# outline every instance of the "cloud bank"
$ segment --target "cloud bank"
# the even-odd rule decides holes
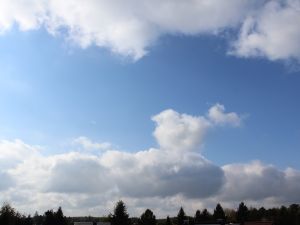
[[[75,0],[46,0],[42,1],[36,0],[25,1],[15,0],[8,1],[0,0],[0,32],[5,33],[15,25],[22,31],[37,29],[44,27],[52,35],[62,35],[68,40],[82,47],[95,46],[106,48],[115,53],[124,56],[128,56],[135,60],[139,59],[144,56],[160,37],[166,35],[184,35],[188,36],[205,34],[222,36],[222,32],[230,30],[235,33],[229,40],[230,49],[227,49],[229,53],[239,57],[264,57],[270,60],[300,60],[300,48],[298,44],[300,37],[300,29],[298,25],[300,21],[299,11],[300,7],[300,0],[227,0],[226,2],[217,0],[192,0],[188,1],[172,0],[154,0],[150,1],[144,0],[113,0],[107,1],[87,0],[82,3]]]
[[[65,213],[69,215],[107,215],[113,208],[114,203],[121,198],[127,203],[131,214],[138,216],[146,208],[152,208],[158,216],[165,216],[169,214],[175,214],[181,205],[185,207],[186,211],[193,214],[198,207],[214,207],[219,200],[227,206],[235,207],[239,201],[247,201],[254,204],[272,205],[299,201],[300,191],[300,171],[289,168],[283,171],[271,165],[266,165],[259,161],[255,161],[245,164],[232,164],[219,167],[204,157],[201,153],[201,148],[206,135],[210,129],[225,126],[238,127],[242,121],[241,116],[234,112],[227,113],[224,106],[219,103],[210,108],[204,116],[195,116],[179,113],[170,109],[164,111],[151,118],[156,124],[153,134],[159,145],[159,148],[151,148],[135,152],[126,152],[117,150],[85,151],[89,148],[94,149],[102,145],[85,137],[76,138],[75,143],[86,148],[76,151],[53,155],[43,155],[40,147],[26,144],[20,140],[8,141],[3,139],[0,143],[0,201],[8,201],[23,212],[32,213],[36,210],[43,212],[50,208],[54,208],[60,205],[64,208]]]

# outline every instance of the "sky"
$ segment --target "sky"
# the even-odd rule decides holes
[[[229,0],[225,2],[216,0],[192,0],[188,1],[172,0],[112,0],[108,1],[44,0],[0,0],[0,197],[0,203],[8,202],[23,213],[43,212],[62,206],[64,213],[69,216],[108,215],[118,200],[123,199],[131,216],[138,216],[149,207],[159,218],[176,215],[181,205],[191,217],[197,209],[213,209],[218,202],[225,208],[236,208],[242,200],[249,206],[260,207],[271,207],[300,202],[300,103],[298,99],[300,95],[300,0]]]

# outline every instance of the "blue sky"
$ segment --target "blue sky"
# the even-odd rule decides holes
[[[28,213],[37,209],[41,211],[62,204],[68,215],[107,214],[117,198],[124,198],[129,205],[131,213],[137,215],[146,207],[152,206],[162,216],[175,212],[180,205],[184,205],[191,214],[197,208],[212,207],[219,201],[231,208],[241,200],[253,205],[273,206],[297,201],[293,195],[299,187],[300,108],[299,95],[300,74],[299,70],[300,54],[299,45],[300,29],[293,23],[288,23],[289,29],[282,29],[284,39],[278,29],[283,21],[300,21],[297,11],[300,6],[299,0],[291,0],[284,4],[279,1],[265,1],[253,3],[231,0],[229,6],[214,2],[207,8],[194,9],[193,3],[187,3],[185,12],[173,2],[165,8],[172,15],[178,13],[185,14],[185,20],[180,21],[159,17],[148,8],[144,17],[128,8],[118,17],[108,10],[106,21],[94,14],[92,8],[102,6],[89,1],[91,17],[95,19],[94,24],[87,21],[85,9],[79,9],[80,17],[72,17],[72,11],[59,11],[64,8],[77,1],[70,0],[66,5],[56,2],[51,6],[36,6],[34,0],[22,11],[18,10],[23,3],[15,1],[10,9],[12,18],[0,18],[0,27],[3,31],[0,37],[0,106],[0,151],[2,155],[0,177],[7,180],[0,188],[0,201],[8,201]],[[118,170],[129,171],[122,175],[132,177],[132,181],[146,174],[148,163],[140,158],[143,154],[152,162],[150,176],[155,178],[154,183],[166,182],[164,177],[168,167],[177,168],[171,178],[180,183],[182,174],[190,179],[187,184],[200,189],[188,192],[183,182],[178,189],[166,191],[164,186],[150,188],[147,194],[140,191],[149,180],[143,181],[137,189],[127,189],[131,186],[116,175]],[[218,13],[218,9],[224,10],[224,21],[217,20],[207,24],[196,23],[192,26],[188,13],[199,15],[199,21],[207,19],[206,12]],[[274,182],[275,187],[271,194],[251,192],[251,184],[256,185],[258,181]],[[234,188],[230,186],[243,176],[249,176],[246,184],[249,188],[239,195],[234,195]],[[96,190],[90,188],[94,181],[85,179],[86,175],[108,184]],[[67,189],[62,177],[74,177],[74,173],[88,185],[82,187],[80,182],[69,180]],[[32,199],[26,198],[34,182],[42,184]],[[206,181],[201,168],[216,177],[220,174],[220,179]],[[219,188],[212,193],[206,190],[205,182]],[[115,5],[104,5],[110,9],[123,8],[122,3],[115,1]],[[41,15],[46,10],[50,18],[44,21]],[[216,110],[218,117],[211,116],[211,110]],[[106,174],[113,174],[109,181],[105,181]],[[18,176],[23,173],[28,180],[24,181]],[[161,162],[164,156],[174,161]],[[49,206],[42,202],[50,197]],[[270,19],[275,14],[282,20]],[[138,171],[134,175],[130,172],[133,167]],[[280,179],[284,179],[285,185],[281,186]],[[192,166],[186,165],[185,160],[190,161]],[[293,194],[280,193],[280,189]],[[237,170],[245,173],[235,174]],[[249,29],[249,23],[255,24]],[[112,32],[110,27],[117,27]]]
[[[300,106],[296,100],[299,95],[298,87],[300,80],[299,71],[291,71],[283,62],[270,62],[264,59],[243,59],[225,55],[226,43],[222,40],[212,37],[165,37],[156,45],[146,57],[136,62],[116,56],[105,50],[93,47],[84,50],[71,46],[63,40],[51,37],[44,31],[23,32],[12,31],[1,38],[2,85],[1,92],[2,111],[1,116],[2,132],[1,136],[9,139],[20,138],[36,145],[45,145],[53,147],[48,151],[62,151],[62,146],[66,140],[83,135],[99,141],[109,141],[129,151],[136,151],[156,144],[151,134],[155,124],[149,118],[162,110],[171,108],[179,112],[195,115],[203,114],[211,106],[216,103],[224,104],[228,108],[246,115],[243,126],[237,130],[225,129],[211,132],[205,146],[205,155],[220,165],[227,163],[259,159],[283,168],[289,166],[298,167],[300,126],[299,116]]]

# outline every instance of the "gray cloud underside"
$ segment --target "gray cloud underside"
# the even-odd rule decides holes
[[[100,215],[108,214],[116,200],[121,198],[128,204],[129,210],[133,215],[139,215],[146,207],[155,210],[159,216],[176,213],[180,205],[184,206],[187,212],[194,213],[197,208],[206,207],[214,207],[217,201],[228,207],[236,207],[237,202],[242,201],[269,206],[299,201],[300,191],[300,171],[289,168],[283,171],[271,165],[266,165],[258,161],[254,161],[246,164],[232,164],[221,167],[215,165],[204,157],[201,153],[201,146],[207,132],[212,128],[223,126],[238,127],[242,122],[242,117],[235,112],[227,113],[223,105],[217,104],[210,108],[206,116],[193,116],[176,112],[172,110],[166,110],[151,118],[157,124],[153,134],[160,147],[136,152],[124,152],[119,150],[99,149],[95,150],[94,146],[102,146],[101,143],[93,142],[85,137],[85,141],[77,143],[84,146],[80,151],[48,156],[43,155],[39,147],[29,145],[19,140],[11,141],[4,140],[0,141],[0,161],[5,163],[0,165],[0,201],[8,201],[21,210],[32,213],[36,210],[42,211],[62,205],[68,215]],[[93,143],[92,150],[86,149],[86,143]]]
[[[178,34],[189,35],[207,34],[218,35],[227,30],[233,30],[238,32],[229,39],[229,53],[239,57],[264,57],[270,60],[300,60],[300,49],[299,45],[300,35],[300,13],[300,0],[229,0],[225,1],[213,0],[192,0],[188,1],[172,0],[154,0],[150,1],[144,0],[113,0],[107,1],[87,0],[81,3],[75,0],[47,0],[43,1],[35,0],[22,1],[18,0],[2,1],[0,3],[0,32],[5,33],[15,24],[23,31],[45,27],[48,32],[53,35],[63,35],[67,40],[85,48],[92,45],[107,48],[117,54],[130,57],[136,60],[146,55],[152,45],[162,36],[168,34],[174,35]]]

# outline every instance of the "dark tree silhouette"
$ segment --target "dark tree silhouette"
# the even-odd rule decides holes
[[[288,211],[291,222],[290,224],[293,225],[299,225],[300,223],[300,205],[296,204],[293,204],[289,206]]]
[[[8,203],[4,203],[2,207],[1,206],[0,215],[0,224],[10,225],[15,225],[17,221],[17,217],[18,215],[14,208],[11,207]]]
[[[237,221],[243,225],[244,223],[248,218],[248,209],[246,205],[245,206],[244,202],[241,202],[239,205],[236,215],[237,219]]]
[[[279,211],[279,217],[278,224],[283,224],[289,221],[289,216],[288,209],[284,206],[282,206]]]
[[[165,225],[172,225],[172,223],[169,217],[170,216],[167,216]]]
[[[55,216],[53,210],[49,210],[44,213],[44,218],[43,225],[55,225]]]
[[[140,222],[141,225],[156,225],[156,218],[152,211],[150,209],[146,209],[144,213],[141,215]]]
[[[7,203],[4,203],[0,210],[0,225],[32,225],[33,223],[33,221],[30,215],[28,216],[27,217],[23,215],[23,216],[19,213]]]
[[[260,219],[264,219],[264,218],[266,215],[266,209],[263,207],[261,207],[258,211],[258,215]]]
[[[257,221],[261,220],[261,218],[259,212],[256,208],[254,208],[250,207],[252,208],[248,209],[248,213],[247,217],[248,217],[247,219],[251,221]]]
[[[22,225],[33,225],[33,219],[30,215],[26,217],[25,216],[21,218],[19,224]]]
[[[197,210],[194,217],[194,220],[196,224],[201,222],[202,221],[201,214],[200,210]]]
[[[223,209],[221,205],[219,204],[221,203],[218,203],[214,211],[213,215],[214,219],[218,220],[220,219],[225,220],[225,214]]]
[[[57,211],[54,216],[55,216],[55,219],[56,225],[68,225],[67,221],[63,214],[62,209],[60,206]]]
[[[38,212],[36,211],[33,217],[33,220],[34,224],[41,225],[43,222],[43,216],[38,214]]]
[[[224,224],[226,221],[231,222],[235,222],[239,221],[241,224],[246,221],[271,221],[275,225],[300,225],[300,204],[292,204],[288,207],[282,206],[279,208],[272,208],[266,209],[262,207],[258,209],[251,207],[249,210],[243,202],[241,202],[236,210],[230,209],[226,209],[226,216],[225,218],[224,211],[219,203],[214,210],[214,217],[205,209],[201,212],[197,209],[195,216],[195,220],[191,217],[187,217],[182,207],[181,207],[177,216],[177,225],[184,225],[185,221],[189,218],[190,225],[193,225],[193,222],[199,223],[199,219],[202,223],[211,224],[217,222]],[[46,211],[43,216],[35,213],[34,217],[22,215],[19,213],[12,207],[8,204],[4,204],[0,209],[0,225],[45,225],[68,225],[77,220],[79,218],[66,218],[63,214],[61,207],[55,212],[51,210]],[[116,205],[113,216],[112,214],[107,219],[111,221],[112,225],[131,225],[131,221],[127,213],[125,204],[120,200]],[[141,225],[156,225],[156,220],[155,216],[151,210],[147,209],[141,216],[140,218],[135,218],[135,222]],[[171,219],[168,216],[165,222],[159,224],[172,225]],[[84,220],[96,222],[95,218],[89,217],[84,217]]]
[[[116,205],[114,210],[114,214],[110,215],[111,224],[114,225],[130,225],[129,215],[128,215],[126,207],[123,201],[118,201]]]
[[[210,220],[211,220],[211,215],[206,208],[202,211],[201,215],[201,219],[202,221],[206,221],[206,222]]]
[[[178,213],[177,218],[178,225],[183,225],[186,218],[186,215],[182,207],[181,207]]]

